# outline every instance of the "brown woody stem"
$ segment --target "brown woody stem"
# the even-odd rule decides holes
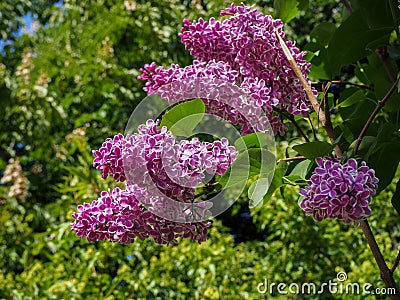
[[[297,157],[285,158],[280,159],[276,162],[286,161],[287,163],[287,161],[302,160],[307,159],[306,157],[302,156],[295,156]]]
[[[393,278],[393,273],[388,267],[385,261],[377,243],[372,232],[367,220],[361,220],[360,225],[375,259],[379,268],[380,272],[381,278],[384,282],[387,288],[390,288],[390,298],[396,300],[400,299],[400,293],[398,288]]]
[[[275,32],[279,40],[284,53],[297,77],[298,78],[314,109],[318,116],[318,118],[330,138],[331,142],[335,142],[336,138],[332,125],[330,118],[326,119],[324,111],[321,111],[320,105],[318,101],[312,91],[311,85],[307,81],[301,71],[285,43],[282,38],[276,30]],[[342,156],[342,152],[339,146],[335,145],[335,151],[337,156],[340,157]]]
[[[334,80],[330,82],[333,84],[337,84],[348,85],[352,85],[360,88],[369,90],[373,91],[375,89],[371,86],[369,86],[352,82],[339,80]]]
[[[354,152],[356,153],[361,143],[362,139],[366,133],[373,120],[378,113],[386,103],[387,101],[396,89],[399,82],[400,77],[398,77],[395,81],[390,89],[382,99],[383,100],[379,101],[377,105],[367,121],[359,135],[356,141],[356,143],[354,147]]]
[[[350,13],[350,15],[353,11],[353,10],[348,0],[342,0],[342,2],[346,8]]]
[[[394,83],[396,79],[396,73],[391,64],[389,59],[389,55],[387,51],[387,47],[385,46],[381,46],[383,47],[380,47],[375,51],[380,60],[381,60],[384,67],[392,83]]]
[[[392,273],[394,273],[394,272],[398,266],[400,262],[400,251],[399,251],[393,266],[391,270]]]
[[[390,291],[394,291],[394,294],[390,294],[391,299],[400,300],[400,295],[399,290],[393,278],[393,272],[388,267],[384,259],[374,236],[371,230],[367,220],[361,220],[360,224],[367,241],[379,268],[382,280],[383,280],[387,288],[390,288]],[[277,31],[275,32],[279,40],[284,53],[288,60],[292,68],[302,85],[313,107],[317,114],[319,119],[332,142],[335,140],[335,136],[332,125],[329,118],[320,110],[320,106],[312,91],[310,84],[308,83],[298,66],[285,43]],[[374,112],[370,117],[371,121],[365,125],[363,131],[366,131],[369,125],[372,121],[378,111],[382,107],[393,92],[397,85],[399,78],[398,78],[390,90],[380,102]],[[335,148],[336,154],[339,158],[343,155],[338,144]],[[349,1],[342,1],[346,5]],[[352,12],[352,9],[348,7],[349,11]],[[361,140],[362,136],[358,138]]]

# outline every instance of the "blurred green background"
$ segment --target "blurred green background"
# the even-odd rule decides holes
[[[200,245],[186,241],[170,247],[157,245],[151,239],[124,246],[107,242],[90,243],[77,237],[70,231],[71,215],[79,203],[96,199],[101,191],[112,187],[113,182],[102,180],[99,173],[92,168],[91,149],[97,149],[105,138],[123,131],[130,114],[145,94],[142,90],[143,83],[136,80],[140,67],[153,61],[166,66],[175,63],[188,66],[192,59],[177,37],[183,18],[190,19],[217,17],[221,9],[229,6],[232,1],[218,0],[123,1],[109,0],[1,0],[0,8],[0,175],[3,179],[0,188],[0,299],[264,299],[268,297],[257,292],[257,286],[267,278],[269,282],[300,283],[313,282],[317,285],[335,279],[338,272],[347,272],[348,282],[370,283],[375,287],[383,287],[378,270],[360,229],[346,226],[335,220],[315,224],[311,218],[305,217],[297,203],[298,187],[287,187],[283,196],[278,190],[264,206],[249,212],[245,195],[229,210],[215,220],[209,240]],[[303,47],[310,39],[310,31],[320,22],[340,23],[347,13],[340,1],[301,1],[302,9],[297,11],[286,29],[288,36]],[[387,262],[393,263],[400,240],[400,225],[389,201],[396,188],[394,182],[373,201],[370,222]],[[273,296],[278,299],[374,299],[380,297],[334,294]],[[277,15],[277,1],[256,1],[262,12]],[[277,138],[278,152],[283,156],[287,141]],[[296,130],[291,129],[285,139],[291,141],[297,138]],[[400,277],[398,270],[395,275],[398,282]],[[285,1],[290,5],[299,1]]]

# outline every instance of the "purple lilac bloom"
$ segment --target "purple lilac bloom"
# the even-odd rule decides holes
[[[327,218],[336,218],[343,221],[346,225],[351,223],[358,225],[359,221],[367,218],[371,213],[369,206],[376,192],[378,180],[375,176],[374,170],[369,168],[363,160],[358,168],[356,159],[349,159],[346,163],[342,163],[338,158],[330,157],[316,158],[317,166],[308,182],[308,186],[300,190],[300,195],[306,197],[301,201],[300,206],[306,213],[307,216],[312,215],[314,220],[318,222]]]
[[[262,14],[251,6],[242,5],[238,6],[233,5],[229,8],[220,12],[222,16],[228,16],[228,18],[221,22],[212,18],[208,21],[201,19],[191,22],[185,19],[184,26],[180,35],[182,41],[193,56],[200,61],[207,62],[211,60],[223,61],[229,64],[232,70],[238,71],[235,82],[248,92],[255,100],[256,105],[262,107],[269,117],[273,108],[286,111],[295,115],[307,116],[311,107],[300,83],[292,69],[281,47],[275,31],[285,40],[282,20],[274,20],[271,16]],[[308,75],[310,66],[304,59],[305,52],[301,52],[292,41],[287,41],[287,45],[300,69],[304,75]]]
[[[108,138],[99,150],[93,151],[95,157],[94,166],[103,172],[102,177],[112,176],[116,181],[126,181],[126,190],[117,188],[110,192],[102,192],[98,200],[78,206],[78,211],[73,214],[75,220],[71,225],[77,236],[84,237],[91,241],[100,240],[108,240],[125,244],[133,242],[136,237],[143,239],[152,236],[156,242],[162,244],[169,244],[179,238],[189,238],[194,241],[203,242],[207,237],[207,229],[212,223],[204,220],[211,215],[210,210],[212,203],[194,200],[194,187],[201,183],[205,173],[222,175],[236,158],[237,152],[234,147],[228,145],[228,140],[224,138],[213,143],[201,142],[195,138],[190,141],[184,140],[177,142],[170,131],[165,127],[157,128],[158,122],[149,119],[145,124],[140,125],[137,133],[125,137],[121,134],[116,135],[113,139]]]
[[[268,106],[262,107],[263,103],[263,91],[258,90],[260,86],[264,86],[264,82],[253,78],[244,81],[241,87],[237,85],[238,72],[232,69],[228,63],[220,61],[218,62],[212,60],[206,63],[195,60],[192,65],[183,68],[175,64],[168,69],[166,69],[162,66],[157,67],[155,63],[147,64],[140,71],[143,73],[137,79],[146,81],[144,89],[149,95],[157,94],[164,98],[171,104],[196,98],[201,98],[205,104],[208,113],[221,117],[235,125],[239,124],[242,125],[241,133],[245,134],[266,129],[270,124],[275,134],[278,132],[283,135],[288,125],[282,123],[279,117],[274,114],[274,110]]]
[[[222,175],[236,158],[237,152],[233,146],[230,146],[226,137],[212,143],[206,142],[201,142],[197,139],[176,141],[171,132],[164,126],[158,130],[158,122],[150,120],[138,127],[138,133],[125,137],[121,134],[116,135],[113,139],[108,138],[99,150],[94,150],[94,167],[103,172],[101,177],[105,178],[109,175],[122,182],[126,178],[128,182],[147,188],[153,181],[159,189],[166,190],[170,192],[186,180],[184,185],[193,188],[200,184],[205,172],[212,174]],[[187,192],[183,191],[178,194],[173,193],[176,197]],[[172,186],[166,185],[167,180]]]
[[[133,243],[136,237],[142,240],[152,236],[156,242],[160,244],[168,244],[175,241],[178,237],[187,238],[200,243],[207,239],[207,228],[211,226],[211,221],[198,222],[193,224],[172,222],[161,218],[150,211],[145,209],[142,203],[138,200],[136,195],[142,195],[146,193],[144,189],[134,185],[128,185],[127,190],[122,190],[118,187],[110,192],[103,191],[98,199],[90,203],[86,203],[78,206],[78,212],[74,212],[73,216],[75,220],[71,225],[73,230],[80,237],[85,237],[90,241],[97,241],[108,240],[125,244]],[[146,196],[151,198],[150,194]]]
[[[275,134],[284,134],[288,126],[282,122],[279,112],[286,111],[294,115],[307,116],[311,107],[300,83],[292,69],[281,47],[275,31],[284,39],[285,35],[282,30],[283,24],[280,20],[275,20],[269,15],[265,16],[252,7],[243,5],[239,6],[232,4],[230,8],[223,10],[220,14],[230,17],[221,22],[211,18],[209,22],[202,19],[192,22],[185,19],[180,37],[186,48],[196,59],[191,66],[183,68],[173,64],[169,70],[162,67],[157,67],[155,63],[147,64],[140,70],[142,74],[137,79],[147,81],[144,89],[150,95],[156,93],[164,97],[171,103],[172,99],[161,88],[171,82],[182,82],[196,78],[211,79],[217,78],[237,85],[242,91],[251,96],[249,104],[245,96],[239,99],[244,101],[238,107],[250,106],[262,109],[269,121]],[[234,105],[218,104],[208,99],[203,99],[209,112],[216,113],[235,124],[242,124],[245,129],[241,132],[246,133],[250,127]],[[306,76],[309,72],[310,65],[303,58],[306,52],[300,52],[293,42],[287,40],[287,45],[299,67]]]

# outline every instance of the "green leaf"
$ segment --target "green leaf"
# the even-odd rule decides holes
[[[338,104],[337,107],[348,107],[354,104],[356,104],[365,100],[365,95],[363,91],[361,90],[359,90],[357,91],[351,95],[346,99]]]
[[[387,124],[383,124],[379,129],[377,137],[379,143],[380,142],[389,142],[393,140],[393,138],[397,138],[395,136],[398,131],[398,127],[396,124],[390,123],[385,123]]]
[[[249,207],[253,208],[257,206],[262,203],[263,198],[267,192],[269,188],[269,179],[267,178],[260,178],[251,184],[248,190],[248,196],[250,200]]]
[[[293,176],[298,176],[301,178],[305,179],[307,173],[309,169],[310,164],[314,163],[313,162],[309,160],[304,160],[297,164],[291,172],[290,175]]]
[[[310,37],[312,41],[313,41],[322,48],[328,44],[333,35],[336,30],[336,25],[330,22],[323,22],[314,27],[310,34]]]
[[[299,6],[299,1],[297,0],[274,0],[274,7],[276,11],[275,17],[280,19],[284,22],[286,23],[293,19],[294,18],[300,13]]]
[[[204,116],[205,110],[205,106],[202,100],[198,98],[187,102],[180,103],[170,109],[162,116],[162,120],[159,127],[165,126],[176,136],[191,136],[195,127],[200,123]]]
[[[396,190],[391,200],[391,202],[393,206],[399,215],[400,215],[400,181],[399,179],[396,186]]]
[[[375,108],[376,104],[372,99],[368,98],[363,99],[358,97],[359,101],[351,105],[339,108],[340,117],[341,116],[343,121],[343,125],[350,129],[354,137],[358,136],[365,124],[368,119]],[[366,132],[370,135],[372,135],[371,131],[373,131],[374,127],[370,126],[369,130]],[[355,96],[354,100],[357,99]]]
[[[393,137],[391,142],[378,143],[372,154],[371,153],[368,159],[368,164],[371,168],[375,169],[376,176],[379,180],[378,187],[378,193],[388,186],[392,181],[395,175],[398,165],[400,161],[400,138]]]
[[[377,138],[373,136],[364,136],[363,139],[362,139],[358,149],[356,155],[361,157],[365,160],[368,160],[369,155],[373,152],[373,150],[377,143]],[[349,149],[353,149],[355,145],[356,141],[355,141],[350,145]]]
[[[275,169],[274,175],[273,177],[267,193],[266,194],[263,199],[264,201],[268,201],[276,190],[282,186],[284,185],[282,179],[287,170],[288,166],[287,162],[283,161],[279,163]]]
[[[326,142],[318,141],[312,141],[314,142],[310,142],[298,145],[293,146],[292,149],[296,151],[300,154],[313,161],[315,158],[324,156],[331,153],[334,147],[332,144]]]
[[[341,67],[354,62],[368,55],[373,49],[367,49],[367,45],[386,35],[388,37],[393,28],[388,27],[374,28],[370,28],[368,24],[365,9],[359,9],[349,16],[334,33],[328,45],[328,59],[327,72],[332,76],[339,74]]]
[[[246,184],[249,180],[252,181],[256,180],[259,178],[267,178],[271,177],[274,170],[275,162],[275,155],[267,150],[259,148],[252,148],[247,151],[240,153],[227,172],[219,178],[218,182],[222,185],[224,189],[237,185],[241,184],[242,185]],[[272,167],[269,169],[265,168],[268,166]],[[261,163],[263,160],[263,164]]]
[[[309,77],[312,78],[324,80],[330,80],[331,78],[326,71],[325,65],[326,64],[322,63],[318,65],[313,63],[313,61],[312,60],[312,65],[310,71]]]
[[[398,12],[397,1],[387,0],[382,0],[378,1],[374,0],[352,0],[352,5],[354,10],[364,9],[365,11],[366,21],[370,28],[375,28],[390,27],[394,30],[396,26],[396,18],[395,13]]]
[[[243,136],[237,139],[234,144],[236,150],[240,152],[246,150],[250,148],[267,148],[266,146],[270,145],[271,143],[270,141],[271,137],[266,135],[264,132],[255,132],[257,133],[252,133],[245,136]]]
[[[302,186],[306,185],[306,180],[300,176],[296,175],[290,175],[288,176],[284,176],[282,179],[284,184],[288,184],[296,186],[296,185],[300,185]]]
[[[375,93],[377,99],[381,100],[387,93],[390,89],[392,85],[392,84],[386,75],[385,77],[377,77],[374,79]],[[400,94],[398,93],[393,93],[387,101],[384,107],[383,106],[383,111],[388,112],[398,112],[400,109]]]

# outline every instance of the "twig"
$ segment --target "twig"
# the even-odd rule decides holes
[[[364,89],[370,90],[373,91],[374,89],[374,87],[365,85],[352,82],[339,80],[335,80],[331,81],[333,83],[331,84],[336,84],[351,85]]]
[[[394,289],[394,294],[390,295],[391,299],[396,299],[396,300],[400,299],[400,293],[398,288],[392,276],[392,271],[388,267],[379,248],[367,220],[363,220],[359,223],[361,227],[376,261],[380,270],[382,280],[384,281],[387,288]]]
[[[303,138],[306,142],[309,142],[309,138],[307,136],[303,131],[296,121],[293,115],[291,114],[289,114],[289,119],[294,125],[299,133]]]
[[[311,85],[307,81],[299,68],[290,51],[280,35],[275,28],[275,32],[278,38],[284,53],[290,64],[297,77],[302,85],[314,109],[318,116],[318,118],[328,135],[332,143],[336,140],[336,137],[329,119],[327,120],[323,111],[320,110],[320,106],[317,100],[312,91]],[[335,145],[335,151],[337,156],[340,157],[342,156],[342,152],[339,146]]]
[[[392,275],[398,266],[400,262],[400,250],[397,256],[394,264],[390,271],[391,271]]]
[[[349,0],[342,0],[342,2],[346,8],[350,13],[350,14],[353,13],[353,10],[349,2],[347,1]]]
[[[287,161],[302,160],[307,158],[303,156],[295,156],[297,157],[285,158],[280,159],[276,162],[278,163],[282,161],[286,161],[287,163]]]
[[[361,223],[361,227],[366,238],[372,253],[378,265],[380,271],[381,277],[385,284],[389,288],[393,288],[395,292],[390,295],[391,299],[400,299],[400,293],[398,288],[393,278],[393,272],[397,267],[400,261],[400,251],[397,257],[394,266],[390,269],[389,269],[383,257],[378,245],[372,232],[369,225],[367,220],[363,220]],[[364,126],[357,139],[354,148],[354,153],[356,153],[361,143],[362,139],[366,132],[376,115],[379,111],[385,104],[392,94],[397,87],[400,77],[394,82],[391,88],[384,97],[378,104],[373,112]]]
[[[314,139],[317,140],[316,130],[310,115],[309,114],[308,119],[309,120],[312,130]]]
[[[361,222],[361,227],[366,238],[370,248],[378,265],[381,275],[382,280],[384,281],[386,286],[394,289],[394,294],[390,295],[391,299],[400,299],[400,295],[399,290],[393,278],[393,272],[397,267],[400,261],[400,251],[397,257],[394,266],[390,269],[389,269],[384,259],[374,236],[366,219]],[[376,53],[381,60],[392,82],[394,83],[392,87],[385,96],[378,104],[374,111],[363,128],[357,140],[354,149],[356,153],[363,137],[371,123],[374,118],[380,109],[384,106],[386,102],[394,91],[399,81],[398,77],[396,81],[396,75],[388,59],[387,50],[385,46],[377,49]],[[342,0],[342,1],[352,14],[351,6],[347,7],[346,4],[347,0]]]
[[[376,53],[379,58],[382,62],[391,81],[393,84],[396,80],[396,73],[393,68],[388,58],[390,58],[389,57],[386,46],[383,46],[376,49]]]
[[[393,278],[393,276],[384,259],[377,243],[368,223],[367,220],[362,220],[360,224],[367,241],[380,270],[381,277],[385,284],[389,288],[394,289],[394,295],[390,295],[391,299],[400,300],[400,295],[399,290]],[[285,43],[276,30],[275,31],[285,54],[293,70],[299,79],[317,114],[319,119],[332,142],[335,140],[335,136],[332,125],[326,118],[324,113],[320,109],[320,105],[312,92],[311,87],[306,80],[300,70]],[[342,152],[337,144],[335,150],[338,157],[342,157]],[[378,106],[382,106],[385,104],[379,103]],[[391,90],[395,88],[396,84]]]
[[[294,118],[294,116],[283,109],[278,109],[280,108],[273,107],[273,110],[279,113],[280,114],[285,114],[294,125],[299,133],[303,138],[306,142],[309,142],[309,140],[307,136],[303,131]],[[287,116],[286,114],[287,112]]]
[[[387,101],[396,89],[400,79],[400,77],[398,77],[395,81],[390,89],[387,93],[377,105],[367,121],[359,135],[356,141],[356,143],[354,147],[354,152],[358,152],[357,151],[361,143],[361,141],[370,125],[377,114],[380,110],[385,105]]]
[[[327,86],[322,85],[323,95],[324,108],[325,118],[329,124],[330,123],[331,123],[330,115],[330,111],[329,107],[327,94],[329,89],[331,85],[331,82],[328,82]]]
[[[360,88],[369,90],[373,91],[374,89],[374,87],[372,86],[368,86],[366,85],[353,82],[340,80],[331,80],[333,81],[328,81],[333,84],[350,85],[355,86]],[[311,82],[312,87],[313,86],[323,84],[323,82]]]

